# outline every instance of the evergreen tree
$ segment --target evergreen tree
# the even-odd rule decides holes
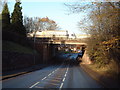
[[[22,8],[21,5],[20,7],[21,2],[17,0],[16,0],[15,7],[14,5],[14,10],[12,14],[12,18],[11,16],[12,20],[12,24],[14,28],[14,32],[16,32],[23,36],[26,36],[26,32],[25,28],[23,24],[23,20],[22,11],[21,12]]]
[[[6,2],[5,4],[2,11],[2,29],[7,29],[10,25],[10,16],[8,6]]]

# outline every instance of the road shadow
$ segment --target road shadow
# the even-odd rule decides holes
[[[70,56],[66,57],[54,56],[56,57],[53,57],[51,61],[51,65],[61,65],[62,64],[66,67],[68,64],[71,68],[71,66],[80,66],[80,63],[83,61],[81,59],[73,58],[68,57]]]

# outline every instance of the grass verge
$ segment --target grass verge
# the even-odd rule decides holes
[[[16,52],[21,53],[33,54],[34,52],[34,50],[32,48],[23,46],[19,44],[13,42],[7,41],[3,41],[2,44],[2,51]]]

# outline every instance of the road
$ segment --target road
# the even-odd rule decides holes
[[[62,64],[58,65],[55,65],[44,68],[40,70],[35,71],[27,74],[22,75],[12,78],[4,80],[3,81],[3,87],[1,88],[101,88],[102,86],[90,77],[87,73],[83,71],[81,67],[74,62],[77,55],[78,54],[74,54],[70,55],[67,54],[62,56],[66,59],[65,60]]]

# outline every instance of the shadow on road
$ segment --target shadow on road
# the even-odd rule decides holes
[[[70,58],[70,57],[69,53],[68,55],[63,54],[61,55],[57,55],[50,60],[49,61],[51,62],[48,62],[45,64],[34,65],[34,66],[26,68],[15,70],[7,72],[2,73],[2,77],[3,75],[2,80],[13,77],[21,75],[27,73],[42,69],[49,66],[57,66],[62,65],[61,69],[62,68],[66,68],[67,65],[69,65],[69,67],[78,66],[80,65],[81,61],[80,61],[75,58]]]
[[[68,56],[64,57],[58,56],[54,56],[56,57],[52,58],[51,63],[53,65],[62,65],[60,64],[68,65],[69,63],[69,66],[79,66],[82,61],[81,59],[74,58],[70,58],[69,54]]]

